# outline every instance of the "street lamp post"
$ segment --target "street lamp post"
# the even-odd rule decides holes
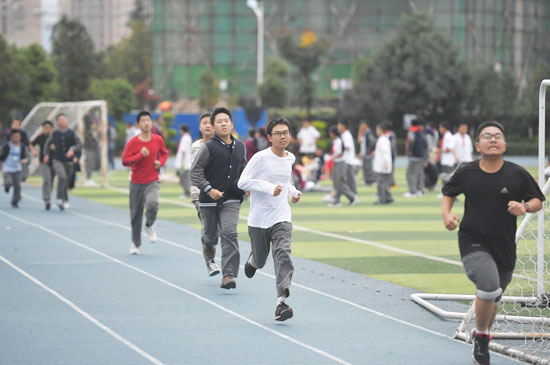
[[[264,54],[264,14],[262,5],[256,0],[247,0],[246,4],[249,8],[253,10],[257,19],[257,80],[257,84],[260,85],[263,81],[263,72],[264,60],[263,62]]]

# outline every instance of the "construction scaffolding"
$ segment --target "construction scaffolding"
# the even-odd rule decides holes
[[[537,60],[550,58],[550,44],[544,40],[550,39],[550,2],[544,0],[289,0],[264,0],[265,55],[277,54],[276,39],[283,31],[298,35],[307,30],[314,31],[318,38],[329,42],[329,51],[325,61],[315,75],[317,96],[324,98],[337,96],[343,87],[349,87],[349,83],[343,82],[351,78],[353,64],[363,55],[367,56],[393,34],[402,15],[422,10],[433,16],[436,27],[455,42],[467,64],[475,68],[486,67],[512,70],[521,88]],[[206,70],[212,70],[228,93],[254,94],[256,86],[256,16],[246,5],[246,0],[154,0],[153,17],[153,74],[155,91],[164,98],[197,97],[199,75]]]

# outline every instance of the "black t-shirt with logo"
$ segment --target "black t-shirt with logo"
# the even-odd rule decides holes
[[[491,254],[501,271],[513,271],[516,261],[516,251],[515,236],[517,224],[517,217],[507,212],[509,201],[526,202],[533,198],[538,198],[542,201],[544,197],[533,177],[522,167],[511,162],[505,161],[501,169],[494,173],[484,172],[479,166],[479,160],[464,165],[456,170],[448,183],[444,185],[442,191],[443,195],[454,197],[462,193],[465,195],[464,215],[461,222],[458,235],[460,252],[462,257],[473,251],[483,250]]]

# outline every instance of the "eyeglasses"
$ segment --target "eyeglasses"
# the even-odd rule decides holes
[[[489,133],[484,133],[480,135],[481,138],[485,140],[490,140],[494,137],[496,140],[500,140],[504,138],[504,135],[501,133],[497,133],[493,134]]]
[[[280,132],[281,131],[273,132],[272,135],[273,135],[280,138],[280,137],[285,136],[283,137],[288,137],[289,135],[289,130],[287,130]]]

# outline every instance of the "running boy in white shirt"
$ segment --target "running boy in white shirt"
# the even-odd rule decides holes
[[[248,278],[252,278],[258,268],[264,267],[272,244],[272,252],[276,277],[277,301],[275,320],[283,321],[293,317],[293,311],[285,302],[289,295],[289,290],[294,269],[290,255],[291,251],[290,247],[292,234],[291,211],[288,201],[289,197],[293,203],[297,203],[301,197],[301,193],[290,183],[292,167],[296,157],[285,149],[290,142],[290,124],[284,118],[270,121],[267,129],[268,139],[272,143],[272,147],[256,153],[251,159],[243,171],[238,182],[238,188],[251,192],[250,203],[250,211],[248,221],[248,229],[251,240],[252,251],[245,265],[245,273]]]

